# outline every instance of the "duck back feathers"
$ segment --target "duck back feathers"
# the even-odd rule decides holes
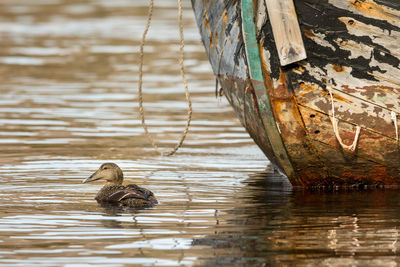
[[[103,202],[117,204],[121,206],[140,207],[149,207],[154,205],[158,203],[153,193],[149,190],[145,188],[138,186],[134,184],[130,184],[125,186],[121,185],[105,185],[97,194],[95,198],[98,202]]]

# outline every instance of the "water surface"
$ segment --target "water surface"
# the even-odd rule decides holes
[[[69,266],[87,264],[99,266],[146,265],[170,266],[183,265],[253,265],[258,266],[281,265],[330,266],[396,266],[399,262],[399,233],[400,215],[398,190],[382,190],[335,192],[306,192],[292,188],[271,166],[240,125],[227,102],[214,96],[214,80],[193,17],[189,2],[184,3],[187,78],[193,95],[194,115],[191,129],[183,148],[174,157],[160,157],[153,151],[143,133],[138,116],[137,94],[138,46],[146,19],[147,1],[66,0],[0,1],[0,266]],[[157,1],[146,50],[144,84],[147,123],[162,147],[173,147],[185,125],[187,107],[177,64],[178,38],[175,0]],[[80,182],[106,161],[117,162],[125,172],[126,182],[140,184],[154,191],[160,203],[153,208],[137,211],[98,206],[93,198],[102,183],[84,184]]]

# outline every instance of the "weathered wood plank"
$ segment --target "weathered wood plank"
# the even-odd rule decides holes
[[[192,0],[192,3],[204,45],[206,49],[211,64],[226,97],[234,109],[239,119],[250,135],[269,159],[276,164],[279,169],[282,169],[273,151],[265,131],[264,124],[260,116],[256,99],[252,90],[245,90],[249,84],[247,70],[247,62],[242,35],[242,29],[240,21],[240,9],[237,1],[210,0],[206,1],[200,0]]]
[[[348,152],[342,149],[334,133],[332,123],[332,118],[327,115],[305,107],[300,106],[299,109],[303,117],[305,126],[308,133],[314,141],[318,141],[330,146],[332,150],[342,151],[349,156],[353,155],[356,157],[360,157],[383,165],[384,166],[397,167],[400,156],[397,141],[382,135],[362,129],[361,128],[360,138],[355,153]],[[339,123],[339,130],[341,137],[346,144],[352,144],[356,130],[356,126],[341,120]],[[346,157],[340,157],[330,160],[338,162],[345,161]]]
[[[384,5],[381,0],[378,5],[377,1],[371,0],[358,1],[350,0],[345,1],[343,0],[329,0],[329,3],[335,6],[344,10],[345,11],[349,11],[357,15],[361,15],[368,18],[376,20],[381,20],[391,24],[397,27],[400,27],[400,23],[399,19],[400,15],[400,11],[389,7]],[[391,2],[396,2],[392,0]]]
[[[292,0],[265,0],[270,21],[272,28],[276,46],[280,60],[280,64],[283,66],[302,60],[306,58],[306,51],[304,46],[300,29],[294,5]]]
[[[396,131],[396,125],[398,125],[398,121],[393,121],[393,113],[398,117],[398,113],[383,106],[379,106],[360,97],[356,97],[351,94],[345,93],[343,90],[335,88],[330,88],[333,94],[335,111],[336,118],[362,127],[366,130],[374,132],[395,140],[399,137]],[[300,87],[295,89],[297,102],[302,106],[307,107],[321,113],[332,114],[332,103],[328,92],[323,90],[316,85],[303,82]]]
[[[243,34],[250,78],[253,88],[257,96],[258,104],[268,138],[274,153],[284,172],[291,181],[292,183],[301,185],[301,183],[296,176],[294,169],[282,140],[273,112],[267,89],[265,84],[262,65],[258,43],[256,37],[256,27],[254,19],[255,17],[254,2],[251,0],[242,0],[241,4],[242,18],[242,24]]]

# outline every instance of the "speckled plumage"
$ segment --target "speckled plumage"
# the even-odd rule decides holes
[[[99,203],[108,203],[114,205],[120,206],[124,206],[136,208],[140,208],[149,207],[154,205],[158,203],[153,193],[149,190],[145,188],[133,184],[125,185],[127,186],[122,185],[123,179],[123,174],[121,169],[116,164],[112,163],[103,163],[99,169],[88,178],[83,181],[83,183],[90,182],[102,179],[106,180],[108,182],[103,187],[97,194],[95,198]]]
[[[114,203],[121,206],[140,207],[148,207],[158,203],[153,193],[149,190],[138,186],[134,184],[130,184],[125,186],[121,185],[112,185],[106,184],[97,194],[95,198],[99,202]]]

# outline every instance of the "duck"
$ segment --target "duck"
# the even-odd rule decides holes
[[[105,179],[106,183],[95,196],[95,200],[99,203],[104,204],[112,204],[118,206],[137,208],[143,208],[150,207],[158,203],[154,193],[147,189],[134,184],[122,185],[124,177],[121,169],[117,164],[109,162],[101,165],[99,169],[90,176],[81,182],[86,183]]]

